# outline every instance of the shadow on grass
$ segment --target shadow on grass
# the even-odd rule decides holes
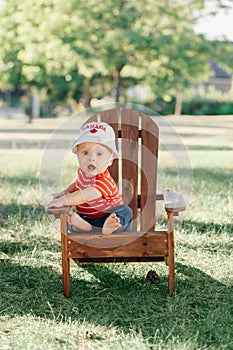
[[[194,169],[193,170],[193,175],[196,181],[202,180],[206,182],[207,183],[214,184],[214,183],[218,184],[219,183],[225,186],[228,182],[230,186],[233,178],[232,169],[225,169],[217,168],[210,169],[204,168],[196,168]]]
[[[184,230],[186,234],[193,234],[193,232],[200,234],[205,234],[211,236],[212,234],[217,235],[219,235],[225,233],[233,234],[233,225],[230,223],[221,224],[212,222],[206,222],[208,223],[189,220],[184,220],[181,225],[182,229]]]
[[[134,274],[127,274],[127,266],[121,265],[120,270],[118,264],[106,265],[83,265],[83,267],[75,267],[71,277],[72,289],[71,298],[65,298],[62,293],[62,280],[59,272],[52,267],[35,267],[24,264],[20,265],[6,259],[0,261],[0,279],[1,299],[0,314],[12,317],[16,315],[20,316],[27,315],[64,322],[68,320],[84,322],[86,321],[99,326],[116,327],[127,333],[133,330],[141,334],[152,343],[156,342],[155,335],[159,334],[165,343],[171,338],[176,338],[184,342],[197,336],[200,347],[206,345],[212,345],[217,348],[229,339],[230,329],[232,322],[229,305],[232,305],[232,289],[215,280],[198,269],[178,263],[176,264],[177,274],[177,291],[174,296],[170,296],[167,291],[167,276],[162,276],[157,284],[151,285],[146,282],[144,277],[138,277]],[[8,251],[14,250],[16,246],[9,247]]]
[[[8,259],[10,259],[14,257],[14,255],[22,254],[26,254],[33,255],[36,251],[59,252],[60,252],[60,248],[59,244],[52,242],[48,242],[47,238],[42,239],[38,242],[39,241],[35,238],[33,241],[31,238],[31,244],[24,243],[20,242],[12,242],[10,243],[6,241],[7,242],[0,242],[0,253]]]
[[[34,219],[39,220],[46,214],[44,206],[40,205],[26,205],[18,204],[13,202],[7,205],[4,205],[0,203],[0,226],[1,228],[1,224],[7,225],[7,221],[9,217],[15,217],[19,220],[23,222]]]

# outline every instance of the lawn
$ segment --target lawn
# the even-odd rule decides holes
[[[172,296],[168,295],[167,268],[164,264],[122,264],[91,265],[79,266],[72,263],[72,294],[70,298],[65,298],[62,293],[62,287],[60,253],[60,239],[58,231],[58,223],[53,221],[44,211],[40,182],[47,141],[59,143],[59,151],[74,134],[74,129],[68,130],[66,119],[37,120],[31,125],[22,120],[0,119],[0,180],[0,344],[2,350],[20,349],[41,350],[73,349],[84,350],[88,349],[119,350],[162,350],[233,349],[232,325],[233,321],[233,256],[232,252],[233,240],[233,137],[233,116],[211,117],[188,117],[169,117],[169,121],[173,124],[183,143],[185,155],[191,163],[183,164],[180,188],[188,192],[189,204],[187,211],[176,227],[176,293]],[[161,148],[160,159],[162,174],[166,176],[166,183],[176,185],[177,173],[165,150]],[[76,163],[67,154],[62,180],[64,184],[75,170]],[[145,277],[148,269],[155,269],[161,278],[153,285],[147,283]],[[51,136],[53,131],[57,128],[64,131]]]

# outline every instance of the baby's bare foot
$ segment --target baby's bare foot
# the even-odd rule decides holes
[[[102,231],[103,235],[110,235],[121,226],[120,221],[120,219],[115,215],[117,214],[113,213],[105,220]]]
[[[90,224],[79,216],[78,214],[71,211],[71,210],[68,212],[68,216],[67,218],[68,224],[70,224],[74,229],[82,231],[91,231],[92,229],[92,228],[91,224]]]

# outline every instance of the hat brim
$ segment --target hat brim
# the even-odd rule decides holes
[[[92,139],[90,142],[90,140],[86,135],[82,135],[76,140],[72,147],[72,152],[75,154],[77,154],[77,146],[81,144],[86,142],[97,143],[101,144],[107,147],[113,152],[114,158],[118,158],[119,156],[119,154],[116,148],[115,141],[116,140],[112,140],[105,142],[103,142],[99,136],[95,135]]]

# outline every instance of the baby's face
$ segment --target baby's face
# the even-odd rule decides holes
[[[85,172],[86,176],[91,177],[95,176],[102,173],[112,164],[113,158],[113,154],[111,150],[107,147],[101,144],[90,142],[79,144],[77,150],[77,155],[79,163],[80,168]]]

